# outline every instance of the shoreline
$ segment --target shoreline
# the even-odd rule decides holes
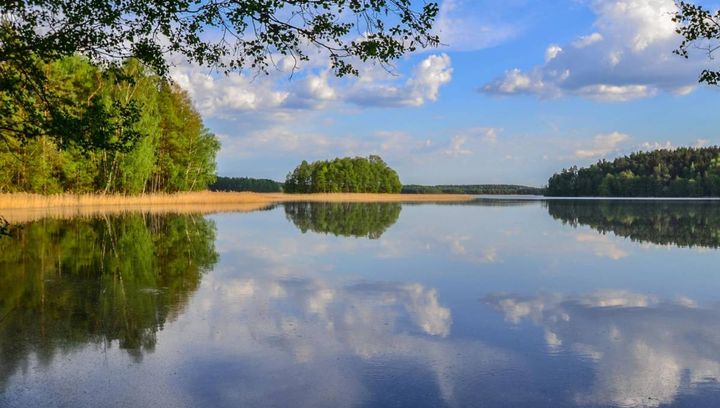
[[[109,194],[60,194],[48,195],[24,193],[0,193],[0,212],[5,213],[22,211],[72,213],[100,212],[104,210],[113,212],[152,209],[156,209],[162,212],[170,212],[174,209],[185,212],[196,210],[200,212],[225,211],[249,211],[278,203],[303,201],[312,202],[402,202],[410,203],[425,202],[462,202],[472,200],[474,196],[459,194],[383,194],[349,193],[290,194],[280,193],[224,192],[199,191],[195,192],[168,194],[149,194],[136,196]]]
[[[46,195],[25,193],[0,193],[0,215],[10,222],[23,222],[48,217],[67,218],[77,216],[88,216],[108,214],[119,214],[136,211],[154,213],[201,213],[206,214],[222,212],[247,212],[260,210],[272,205],[288,202],[401,202],[409,203],[432,202],[465,202],[474,199],[473,195],[447,194],[383,194],[349,193],[290,194],[280,193],[221,192],[202,191],[171,194],[154,194],[131,196],[127,195],[71,194]]]
[[[302,201],[315,202],[460,202],[473,200],[474,196],[462,194],[395,194],[373,193],[323,193],[301,194],[269,193],[237,192],[219,192],[201,191],[169,194],[124,195],[108,194],[62,194],[46,195],[27,193],[0,193],[0,210],[19,209],[40,209],[64,207],[72,208],[77,207],[172,205],[259,204],[271,204]]]

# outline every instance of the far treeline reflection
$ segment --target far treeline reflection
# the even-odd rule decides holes
[[[152,215],[135,213],[130,215],[65,220],[47,219],[27,224],[13,230],[13,239],[0,239],[0,359],[0,390],[11,375],[29,364],[31,356],[35,356],[40,364],[48,364],[57,355],[91,343],[110,345],[115,342],[137,360],[155,347],[157,330],[180,314],[191,294],[198,288],[203,273],[210,270],[219,258],[214,246],[215,224],[199,215]]]
[[[366,237],[370,239],[378,239],[390,227],[398,221],[402,206],[400,203],[322,203],[290,202],[284,204],[286,216],[294,225],[304,233],[310,231],[341,236]]]
[[[555,219],[574,226],[586,225],[602,233],[610,232],[637,242],[645,242],[663,245],[675,245],[681,247],[697,247],[720,248],[720,203],[709,201],[662,201],[570,200],[552,200],[546,202],[549,214]]]

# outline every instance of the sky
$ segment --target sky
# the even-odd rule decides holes
[[[218,175],[267,178],[281,181],[300,161],[377,154],[398,171],[403,184],[468,184],[507,183],[543,186],[554,172],[574,165],[583,166],[643,149],[720,144],[720,88],[697,84],[701,69],[718,64],[697,51],[687,60],[671,53],[681,43],[671,20],[675,7],[672,0],[442,0],[435,28],[444,45],[406,55],[389,71],[374,64],[361,65],[358,78],[336,78],[320,54],[290,76],[290,59],[277,58],[277,69],[264,76],[246,72],[223,75],[202,67],[180,64],[172,69],[172,78],[189,92],[207,127],[218,136],[222,144],[218,157]],[[720,6],[715,0],[701,3],[713,9]]]

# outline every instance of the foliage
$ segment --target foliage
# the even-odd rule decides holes
[[[136,359],[141,359],[144,353],[153,351],[158,330],[178,315],[200,283],[202,275],[213,267],[219,258],[214,248],[215,228],[213,222],[194,215],[156,215],[135,213],[116,217],[78,218],[71,220],[46,219],[24,225],[12,231],[14,239],[0,239],[0,362],[0,390],[6,380],[35,356],[41,365],[46,364],[57,355],[89,343],[108,346],[116,344]]]
[[[336,193],[340,192],[361,193],[400,193],[402,185],[396,172],[388,166],[379,156],[372,155],[367,158],[362,157],[348,158],[337,158],[331,161],[317,161],[309,164],[305,161],[295,168],[293,172],[288,174],[284,186],[284,191],[288,193]]]
[[[650,152],[639,152],[610,161],[603,160],[586,168],[572,167],[554,175],[550,178],[546,192],[547,196],[607,196],[630,197],[699,197],[720,196],[720,147],[707,147],[705,148],[680,148],[673,150],[663,149]]]
[[[0,89],[4,90],[0,100],[0,128],[23,141],[49,134],[62,149],[69,140],[84,140],[80,127],[99,135],[102,130],[117,134],[130,129],[140,111],[132,102],[108,106],[90,98],[87,103],[94,108],[76,112],[77,103],[52,86],[45,64],[76,55],[86,56],[93,65],[109,68],[103,71],[116,71],[123,61],[133,57],[162,77],[167,77],[169,56],[173,56],[226,72],[247,69],[266,73],[280,55],[291,57],[295,62],[308,60],[313,49],[320,49],[329,60],[337,75],[358,74],[352,61],[372,61],[386,64],[420,48],[437,45],[440,39],[430,31],[439,10],[438,3],[430,2],[417,9],[411,0],[254,0],[232,1],[179,0],[159,1],[134,0],[112,1],[82,0],[9,0],[0,6]]]
[[[158,2],[135,0],[103,2],[92,0],[14,0],[3,4],[2,31],[11,41],[4,41],[0,53],[0,59],[5,60],[32,51],[45,61],[81,53],[96,61],[114,61],[135,57],[161,74],[167,72],[166,54],[179,54],[196,63],[228,70],[247,68],[265,69],[273,64],[273,57],[279,54],[292,56],[299,60],[308,60],[309,45],[325,50],[337,74],[357,73],[349,60],[354,58],[386,63],[419,48],[438,44],[438,37],[430,31],[440,9],[436,2],[425,3],[419,10],[415,8],[412,0],[257,0],[231,1],[177,0]]]
[[[168,192],[204,189],[215,178],[215,155],[219,147],[218,140],[204,127],[200,115],[193,107],[187,94],[178,87],[151,73],[136,60],[130,60],[117,70],[103,71],[81,57],[71,57],[44,65],[42,69],[46,72],[53,95],[61,97],[66,101],[60,105],[72,110],[62,117],[64,121],[71,116],[76,119],[67,124],[68,130],[58,130],[48,123],[35,138],[27,139],[4,128],[15,126],[8,122],[24,123],[30,113],[10,103],[2,105],[3,114],[16,115],[16,119],[0,118],[0,168],[0,192],[26,191],[46,194],[67,191],[79,193],[92,192],[119,192],[123,193]],[[9,101],[11,89],[2,89],[0,93],[0,100]],[[65,132],[75,132],[72,139],[64,138]]]
[[[9,236],[10,234],[10,226],[8,222],[4,217],[0,216],[0,239],[4,236]]]
[[[707,53],[708,59],[713,59],[714,55],[720,48],[720,9],[713,12],[705,7],[682,1],[678,3],[678,9],[672,20],[678,24],[677,31],[683,38],[683,40],[678,48],[673,52],[688,59],[690,48],[697,48]],[[720,70],[713,70],[705,69],[700,74],[699,81],[713,85],[717,85],[720,81]]]
[[[548,200],[547,204],[549,215],[572,226],[587,225],[604,234],[609,232],[639,242],[646,242],[664,245],[676,245],[682,247],[697,247],[720,248],[720,206],[711,201],[628,201],[606,200]]]
[[[517,185],[489,184],[487,185],[436,185],[432,186],[414,185],[404,185],[402,188],[402,194],[462,194],[485,195],[542,195],[544,190],[540,188]]]
[[[378,239],[391,226],[397,222],[402,206],[398,203],[315,203],[289,202],[283,204],[285,209],[286,217],[291,221],[305,234],[308,230],[321,233],[331,233],[336,236],[368,237],[370,239]]]
[[[262,192],[281,192],[282,190],[281,183],[267,179],[259,179],[240,177],[241,178],[229,177],[217,177],[217,180],[208,186],[211,191],[239,191]]]

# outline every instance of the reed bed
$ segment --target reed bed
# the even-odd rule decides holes
[[[237,192],[214,192],[204,191],[173,194],[127,195],[81,195],[67,194],[45,195],[22,193],[0,194],[0,216],[11,223],[24,223],[46,218],[67,219],[77,217],[89,217],[137,212],[154,214],[189,213],[209,214],[224,212],[248,212],[266,209],[277,203],[302,201],[308,202],[458,202],[471,200],[473,196],[434,194],[421,195],[346,193],[324,194],[293,194]]]
[[[415,195],[391,194],[344,193],[322,194],[292,194],[270,193],[232,192],[215,192],[204,191],[172,194],[124,195],[110,195],[88,194],[83,195],[67,194],[46,195],[22,193],[10,193],[0,194],[0,210],[13,209],[73,208],[82,207],[145,206],[205,205],[228,204],[268,204],[295,201],[334,202],[431,202],[466,201],[472,199],[470,195],[419,194]]]

